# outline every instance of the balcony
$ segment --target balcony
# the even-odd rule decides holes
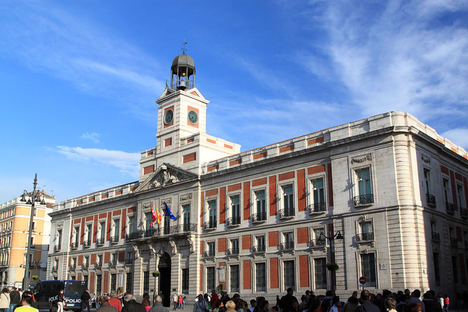
[[[130,265],[134,263],[134,258],[125,258],[125,265]]]
[[[110,239],[110,243],[111,245],[115,245],[118,244],[119,240],[119,236],[112,236]]]
[[[259,245],[257,246],[252,246],[251,250],[253,254],[264,254],[265,252],[265,245]]]
[[[293,218],[295,215],[294,209],[290,208],[292,209],[281,209],[278,211],[278,215],[280,220],[285,220]]]
[[[226,255],[229,256],[235,256],[239,255],[239,249],[237,248],[230,248],[226,250]]]
[[[362,233],[356,234],[356,240],[358,243],[369,242],[373,241],[374,239],[374,233],[372,232],[366,232]]]
[[[373,194],[364,194],[356,196],[353,198],[354,206],[356,207],[360,207],[372,205],[374,202],[374,198]]]
[[[463,207],[461,207],[460,210],[460,214],[461,218],[466,219],[468,218],[468,209],[467,209]]]
[[[97,263],[94,265],[94,269],[97,270],[101,270],[102,266],[102,261],[101,263]]]
[[[137,239],[142,237],[143,233],[142,231],[134,231],[128,234],[126,234],[126,239],[129,240]]]
[[[159,228],[157,229],[153,228],[149,228],[144,231],[144,237],[147,238],[145,237],[150,237],[155,236],[159,234]]]
[[[312,248],[322,248],[326,246],[326,242],[325,238],[319,238],[317,239],[313,239],[309,241],[309,247]]]
[[[76,265],[74,264],[72,264],[69,268],[70,271],[75,271],[76,269]]]
[[[454,204],[452,203],[446,202],[446,210],[447,214],[452,215],[454,215]]]
[[[88,264],[82,264],[81,268],[83,269],[81,270],[88,270],[89,266]]]
[[[56,252],[60,252],[61,248],[61,246],[59,246],[55,245],[53,249],[54,254]]]
[[[83,244],[84,249],[85,248],[89,248],[91,245],[91,240],[87,241],[84,241]]]
[[[317,214],[321,214],[325,212],[326,212],[326,203],[324,202],[317,202],[319,203],[314,203],[308,206],[308,209],[309,215]]]
[[[217,224],[216,221],[212,221],[208,222],[204,222],[203,225],[203,230],[206,231],[212,231],[216,229],[217,228]]]
[[[436,243],[440,243],[440,233],[438,232],[433,231],[431,234],[432,241]]]
[[[252,224],[257,224],[262,223],[266,221],[266,213],[264,210],[263,212],[257,213],[251,215],[251,220]]]
[[[104,244],[104,240],[105,242],[104,238],[98,238],[96,242],[97,247],[98,246],[103,246]]]
[[[183,223],[185,224],[181,224],[175,225],[170,227],[170,234],[186,234],[192,232],[196,232],[196,224],[190,223]]]
[[[78,247],[78,243],[77,242],[73,242],[71,245],[71,249],[74,250],[76,250]]]
[[[279,245],[279,249],[282,251],[290,251],[294,250],[294,242],[290,241],[282,243]]]
[[[426,201],[428,206],[434,208],[436,207],[436,199],[434,195],[426,193]]]
[[[233,217],[227,218],[226,223],[227,227],[236,227],[240,225],[241,221],[240,216],[235,216],[237,217]]]
[[[210,251],[206,251],[203,253],[203,257],[206,258],[214,258],[215,255],[214,250],[208,250]]]

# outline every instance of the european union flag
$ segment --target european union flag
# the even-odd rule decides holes
[[[164,202],[165,208],[166,216],[169,216],[171,219],[176,220],[177,220],[177,217],[174,216],[170,210],[166,202]]]

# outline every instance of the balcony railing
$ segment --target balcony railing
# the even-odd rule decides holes
[[[253,224],[258,223],[262,223],[266,221],[266,213],[264,210],[263,212],[257,213],[251,215],[251,221]]]
[[[83,244],[84,249],[85,248],[89,248],[91,244],[91,241],[84,241]]]
[[[118,244],[119,240],[119,236],[112,236],[110,239],[110,244],[113,245]]]
[[[89,264],[82,264],[81,268],[83,269],[81,270],[87,270],[89,266],[87,265]]]
[[[427,205],[430,207],[434,207],[432,208],[436,207],[436,199],[434,195],[426,193],[426,199]]]
[[[374,233],[372,232],[363,232],[365,233],[360,233],[356,235],[356,238],[357,242],[362,242],[373,241],[374,239]]]
[[[432,241],[438,243],[440,242],[440,233],[438,232],[433,231],[431,234]]]
[[[207,231],[214,230],[216,229],[217,225],[216,221],[211,221],[209,222],[204,222],[203,225],[203,230]]]
[[[69,268],[70,271],[75,271],[76,269],[76,265],[72,264]]]
[[[374,198],[373,194],[363,194],[361,195],[355,196],[353,199],[355,208],[356,207],[363,206],[367,206],[373,204],[374,202]]]
[[[252,253],[256,254],[265,253],[265,245],[259,245],[255,246],[252,246],[251,251],[252,249]]]
[[[290,251],[294,249],[294,242],[292,242],[288,241],[290,242],[285,242],[280,244],[280,246],[279,246],[281,251]]]
[[[313,239],[309,241],[309,247],[313,248],[314,247],[325,247],[326,243],[326,240],[323,238],[319,238],[317,239]]]
[[[454,204],[452,203],[446,202],[446,210],[448,214],[453,215],[454,215]]]
[[[77,242],[73,242],[71,245],[71,249],[74,250],[76,250],[78,247],[78,243]]]
[[[233,217],[227,218],[226,223],[226,224],[228,227],[232,227],[239,226],[241,222],[240,216],[235,216],[237,217]]]
[[[278,212],[279,219],[283,220],[293,218],[295,215],[294,209],[280,209]]]
[[[237,248],[230,248],[226,250],[226,255],[238,255],[239,253],[239,249]]]
[[[109,263],[110,268],[116,268],[118,263],[118,261],[116,260],[114,260]]]
[[[324,202],[317,202],[319,203],[314,203],[310,205],[309,206],[309,214],[317,214],[321,213],[326,212],[326,203]]]
[[[170,227],[170,234],[184,234],[192,232],[196,232],[196,224],[192,223],[183,223],[185,224],[181,224],[175,225]]]
[[[211,251],[205,251],[203,255],[205,258],[211,258],[215,256],[214,250],[209,250]]]
[[[460,214],[461,218],[466,219],[468,218],[468,209],[461,207],[460,210]]]
[[[98,238],[96,241],[96,245],[99,246],[103,246],[104,244],[104,240],[105,242],[104,238]]]
[[[126,265],[130,265],[134,263],[134,258],[125,258],[125,263]]]
[[[61,250],[61,246],[54,246],[53,251],[55,252],[59,252]]]
[[[101,270],[102,266],[102,262],[100,263],[96,263],[94,266],[95,269],[97,270]]]
[[[155,229],[156,228],[149,228],[144,231],[144,237],[150,237],[158,235],[160,233],[159,228]]]
[[[126,234],[126,239],[131,240],[141,238],[143,236],[143,232],[141,231],[134,231],[128,234]]]

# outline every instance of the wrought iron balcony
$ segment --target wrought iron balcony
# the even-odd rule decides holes
[[[61,250],[61,246],[59,246],[55,245],[53,249],[53,252],[59,252]]]
[[[78,247],[78,243],[77,242],[73,242],[71,245],[71,249],[74,250],[76,250]]]
[[[87,270],[89,268],[88,264],[82,264],[81,268],[83,269],[81,270]]]
[[[240,225],[241,221],[240,216],[236,216],[238,217],[233,217],[227,218],[226,223],[227,226],[230,227],[235,227]]]
[[[292,209],[280,209],[278,212],[279,219],[284,220],[292,218],[295,216],[295,213],[294,209],[290,208]]]
[[[126,265],[130,265],[134,263],[134,258],[125,258],[125,263]]]
[[[257,254],[265,253],[265,246],[263,243],[263,245],[251,246],[253,247],[251,249],[252,253]]]
[[[88,241],[89,240],[83,242],[83,247],[85,248],[89,248],[91,245],[91,241],[90,240]]]
[[[150,237],[154,236],[159,235],[160,232],[158,227],[157,229],[154,228],[149,228],[144,231],[144,237]]]
[[[141,231],[134,231],[127,234],[126,235],[126,239],[131,240],[141,238],[143,236],[143,232]]]
[[[433,242],[439,243],[440,241],[440,233],[438,232],[433,231],[432,233],[431,231],[431,237]]]
[[[211,221],[209,222],[204,222],[203,225],[203,230],[207,231],[214,230],[216,229],[217,225],[216,221]]]
[[[266,213],[264,210],[263,212],[257,213],[251,215],[251,222],[254,224],[258,223],[262,223],[266,221]]]
[[[76,266],[77,265],[74,264],[70,265],[69,270],[71,271],[75,271],[76,270]]]
[[[436,199],[434,195],[427,193],[426,194],[426,201],[428,206],[434,208],[436,207]]]
[[[116,268],[118,263],[118,261],[116,260],[114,260],[109,263],[110,268]]]
[[[468,218],[468,209],[464,208],[465,207],[460,207],[460,214],[461,218],[466,219]]]
[[[100,263],[96,263],[94,266],[95,269],[97,270],[101,270],[102,266],[102,262]]]
[[[356,234],[356,240],[358,243],[361,242],[366,242],[373,241],[374,239],[374,233],[372,232],[366,232],[362,233]]]
[[[205,251],[203,255],[205,258],[211,258],[215,256],[214,250],[208,250],[210,251]]]
[[[110,240],[110,244],[113,245],[118,244],[119,240],[119,236],[111,236]]]
[[[104,244],[105,239],[103,238],[98,238],[96,241],[96,245],[99,246],[103,246]]]
[[[309,214],[318,214],[326,212],[326,203],[324,202],[317,202],[319,203],[314,203],[310,205],[309,204],[308,210]]]
[[[318,239],[313,239],[309,241],[309,247],[313,248],[316,247],[321,248],[326,246],[326,242],[325,238],[316,238]]]
[[[294,250],[294,242],[290,241],[282,243],[281,243],[279,247],[281,251],[289,251]]]
[[[237,248],[230,248],[226,250],[226,255],[230,256],[231,255],[239,255],[239,249]]]
[[[196,232],[196,224],[190,223],[183,223],[185,224],[180,224],[172,226],[171,226],[170,230],[170,234],[186,234],[192,232]]]
[[[366,206],[370,205],[374,203],[374,198],[373,194],[364,194],[356,196],[353,199],[354,205],[355,207]]]
[[[446,202],[446,210],[448,214],[453,215],[454,215],[454,204],[452,203]]]

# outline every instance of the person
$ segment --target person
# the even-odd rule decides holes
[[[370,295],[368,290],[363,290],[361,293],[361,298],[360,296],[361,301],[361,305],[356,309],[356,311],[361,312],[380,312],[380,309],[374,304],[370,302]]]
[[[420,300],[421,294],[420,290],[419,289],[415,289],[411,294],[410,298],[408,299],[408,303],[406,304],[410,305],[413,303],[417,303],[421,305],[422,307],[423,312],[425,312],[425,308],[424,303]]]
[[[449,307],[450,301],[448,296],[447,293],[444,297],[444,308],[443,308],[445,312],[448,312],[449,311]]]
[[[122,310],[122,302],[118,298],[116,293],[114,292],[112,292],[110,298],[108,300],[109,304],[115,308],[116,308],[118,312],[121,312]]]
[[[27,292],[25,291],[22,296],[20,303],[16,308],[15,311],[18,312],[39,312],[39,310],[33,307],[33,299],[32,294],[31,292]]]
[[[87,290],[86,288],[81,297],[82,310],[87,309],[87,312],[90,312],[90,306],[89,302],[91,298],[88,288]]]
[[[396,307],[397,302],[396,301],[393,297],[387,297],[385,300],[384,305],[387,312],[397,312]]]
[[[63,289],[60,289],[57,299],[57,312],[63,312],[64,310],[64,306],[65,298]]]
[[[150,312],[168,312],[168,309],[162,305],[162,297],[158,295],[157,295],[155,299],[154,305],[153,305],[149,311]]]
[[[236,305],[233,300],[230,300],[226,302],[226,312],[236,312]]]
[[[125,304],[124,302],[124,307],[122,308],[122,312],[146,312],[146,310],[143,305],[137,302],[136,301],[133,296],[132,294],[127,294],[124,298]]]
[[[257,303],[255,299],[251,299],[250,302],[251,307],[249,309],[250,312],[253,312],[256,306],[256,302]]]
[[[342,310],[342,312],[355,312],[359,302],[356,296],[352,295],[352,296],[348,298],[348,301],[344,306]]]
[[[141,303],[144,307],[146,310],[146,312],[150,312],[149,311],[151,307],[149,299],[145,298],[144,297]]]
[[[175,293],[174,293],[172,298],[173,304],[173,310],[176,310],[178,305],[178,295]]]
[[[332,300],[332,304],[328,311],[331,312],[339,312],[339,307],[338,309],[339,303],[340,301],[338,296],[334,296]]]
[[[3,288],[2,292],[0,294],[0,312],[9,312],[10,304],[10,297],[8,288]]]
[[[294,312],[294,308],[292,307],[296,304],[293,303],[297,303],[298,306],[298,303],[297,299],[294,295],[293,297],[293,290],[292,288],[288,288],[287,290],[287,294],[281,298],[280,303],[280,308],[285,312]]]
[[[101,296],[98,301],[100,302],[100,307],[95,311],[98,312],[118,312],[116,308],[114,306],[110,305],[109,300],[110,298],[107,296]]]
[[[212,290],[212,296],[211,294],[210,305],[212,309],[217,308],[219,304],[218,305],[219,300],[220,300],[218,295],[215,290]]]
[[[179,295],[178,300],[178,308],[179,310],[183,309],[183,299],[182,295]]]
[[[193,312],[208,312],[209,310],[207,302],[204,299],[203,295],[201,294],[200,294],[197,296],[197,300],[194,305]]]
[[[12,291],[10,291],[10,312],[13,312],[15,308],[21,301],[21,296],[19,292],[15,286],[14,288],[13,286]]]

